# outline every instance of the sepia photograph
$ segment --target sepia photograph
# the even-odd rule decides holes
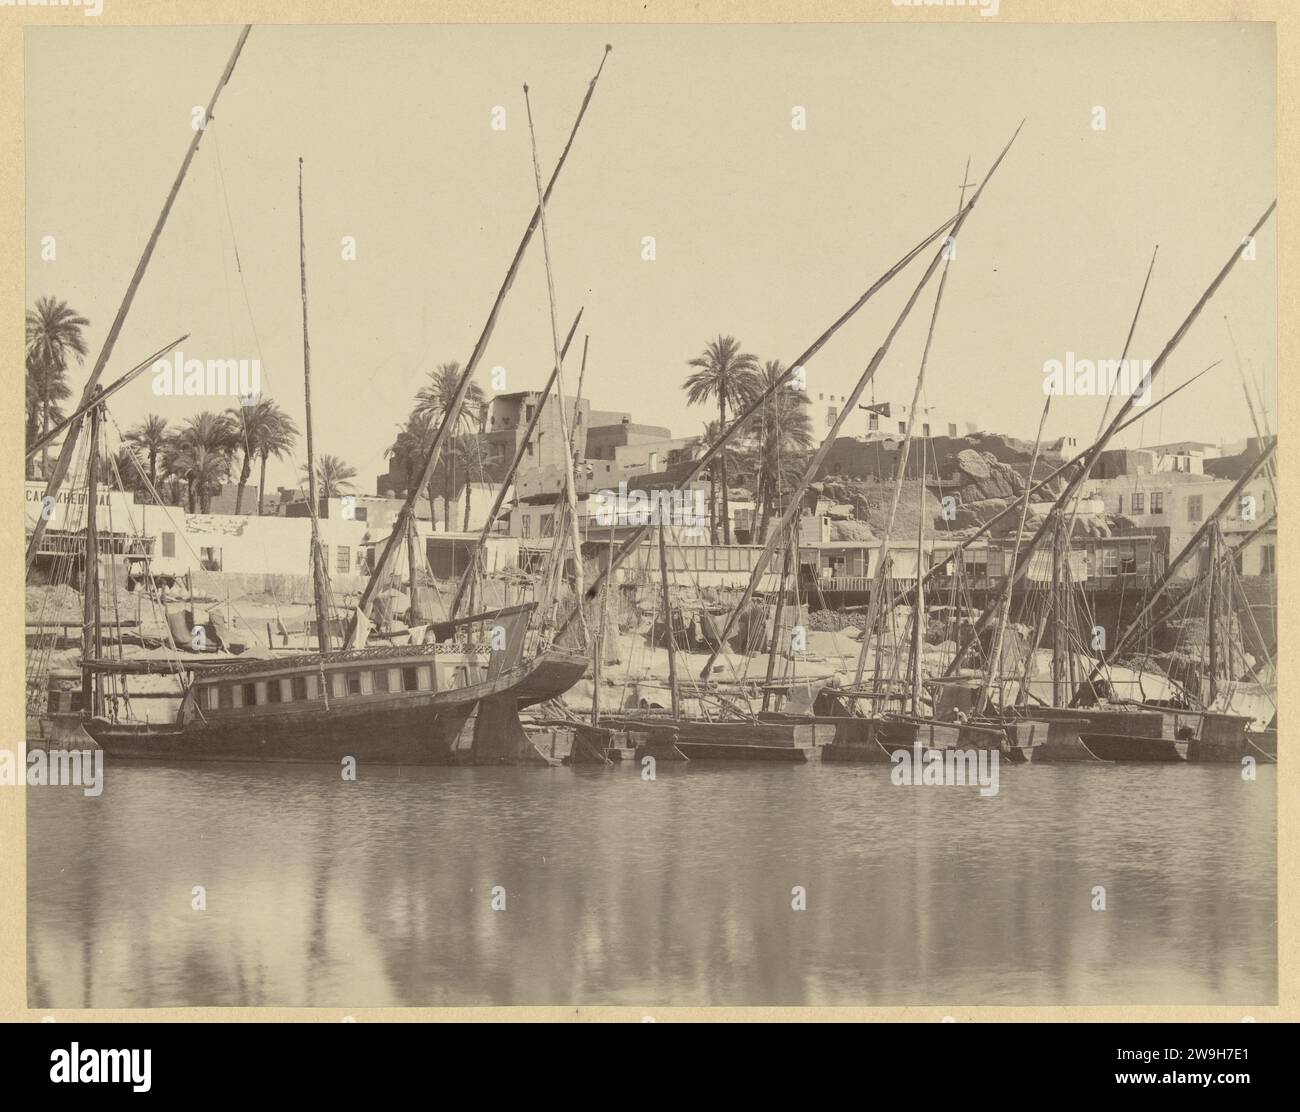
[[[338,1020],[375,1008],[687,1008],[928,1008],[931,1020],[975,1007],[1224,1007],[1240,1018],[1279,1003],[1277,25],[1261,21],[1013,23],[989,0],[926,22],[112,25],[85,14],[23,28],[24,535],[25,743],[0,750],[0,780],[25,789],[25,1005],[32,1011],[311,1008]]]

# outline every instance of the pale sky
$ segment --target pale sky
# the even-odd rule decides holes
[[[721,331],[763,358],[792,359],[902,253],[954,211],[966,157],[977,180],[1023,117],[1025,129],[961,235],[927,371],[927,401],[956,418],[1032,439],[1042,405],[1043,362],[1057,358],[1118,358],[1153,246],[1161,251],[1131,356],[1151,360],[1275,193],[1275,40],[1271,24],[1017,25],[987,20],[977,24],[742,27],[255,27],[216,111],[106,373],[106,382],[185,331],[189,358],[262,358],[265,390],[302,424],[302,365],[296,198],[298,156],[304,157],[316,444],[354,464],[366,493],[427,369],[468,357],[536,198],[522,88],[528,82],[547,176],[607,41],[615,47],[548,212],[561,331],[582,303],[591,351],[584,392],[594,404],[691,436],[715,413],[684,404],[685,362]],[[191,108],[205,103],[237,37],[238,28],[27,28],[26,34],[27,301],[56,294],[90,319],[91,360],[71,377],[79,391],[191,136]],[[1156,396],[1219,358],[1225,362],[1121,442],[1235,441],[1252,433],[1223,318],[1264,386],[1275,427],[1276,309],[1275,221],[1270,223],[1169,364]],[[542,385],[552,346],[540,238],[536,237],[480,372],[502,364],[510,391]],[[917,263],[883,292],[806,368],[811,393],[847,394],[923,270]],[[875,379],[875,399],[910,400],[933,295],[930,287]],[[217,400],[155,397],[145,375],[110,406],[123,430],[152,410],[175,422]],[[1046,435],[1092,435],[1105,402],[1071,397],[1055,403]],[[296,463],[271,468],[267,486],[296,481]],[[40,261],[42,236],[57,238],[57,261]],[[341,260],[341,237],[356,237],[357,261]],[[656,237],[657,260],[641,260],[642,236]],[[489,127],[495,105],[506,107],[506,130]],[[794,107],[806,109],[807,130],[790,127]],[[1106,130],[1093,129],[1095,106],[1106,109]]]

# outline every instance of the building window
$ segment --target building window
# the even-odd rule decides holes
[[[529,539],[531,532],[531,516],[524,513],[521,517],[521,535],[523,539]]]
[[[307,682],[307,676],[295,676],[291,678],[291,699],[295,701],[302,701],[308,699]]]
[[[922,430],[922,434],[924,438],[929,438],[931,435],[931,428],[929,422],[923,423]]]
[[[1276,574],[1275,554],[1275,547],[1272,545],[1262,545],[1260,551],[1260,574],[1270,576]]]
[[[1132,496],[1132,514],[1139,515],[1145,513],[1145,497],[1143,493],[1135,492]]]
[[[418,690],[418,669],[413,666],[402,667],[401,673],[402,681],[402,691],[409,692]]]
[[[899,433],[906,434],[906,421],[899,421],[898,425],[898,429]]]
[[[1107,547],[1102,550],[1102,576],[1113,576],[1117,574],[1119,569],[1118,551],[1112,547]]]
[[[1137,560],[1135,551],[1131,547],[1124,550],[1120,553],[1119,570],[1120,574],[1127,575],[1137,574]]]
[[[555,514],[541,514],[539,525],[539,535],[542,537],[554,537]]]
[[[161,542],[162,556],[166,558],[174,558],[176,551],[175,534],[171,532],[163,532],[161,535]]]
[[[875,413],[871,413],[869,416],[869,430],[876,431],[879,429],[879,415]]]
[[[350,547],[345,545],[339,545],[337,551],[337,559],[336,572],[343,574],[347,574],[350,570],[350,564],[351,558],[350,551]]]
[[[954,423],[948,423],[948,435],[952,438],[956,438],[958,434],[957,429],[957,425]]]
[[[1150,511],[1152,515],[1163,515],[1163,492],[1152,492],[1150,500]]]
[[[222,549],[218,547],[200,547],[200,568],[205,571],[218,572],[222,571]]]
[[[1194,495],[1188,497],[1188,520],[1192,522],[1201,521],[1203,516],[1202,495]]]
[[[257,705],[256,683],[246,683],[242,685],[242,706],[249,707]]]
[[[1117,513],[1123,515],[1123,496],[1124,495],[1120,494],[1117,499]]]
[[[346,693],[349,695],[358,695],[362,694],[361,672],[350,672],[346,674]]]
[[[826,421],[827,427],[833,426],[838,417],[838,407],[834,406],[829,406],[827,409]]]

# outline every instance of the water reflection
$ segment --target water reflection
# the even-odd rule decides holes
[[[1275,785],[1271,767],[1248,783],[1230,766],[1056,766],[1003,768],[999,795],[981,799],[973,789],[891,786],[887,769],[869,766],[712,766],[664,767],[650,784],[633,769],[365,769],[354,784],[331,768],[239,765],[109,767],[101,798],[53,788],[29,791],[29,1001],[40,1008],[256,1005],[353,1007],[485,1003],[770,1004],[1267,1003],[1276,1002]],[[791,910],[795,885],[807,891],[807,911]],[[1091,910],[1095,886],[1106,888],[1107,911]],[[493,888],[504,889],[506,910],[492,911]],[[206,911],[192,909],[196,885],[206,892]]]

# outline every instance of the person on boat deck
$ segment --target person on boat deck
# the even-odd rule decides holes
[[[1111,701],[1112,691],[1108,682],[1105,678],[1100,677],[1084,685],[1080,691],[1079,706],[1094,706]]]

